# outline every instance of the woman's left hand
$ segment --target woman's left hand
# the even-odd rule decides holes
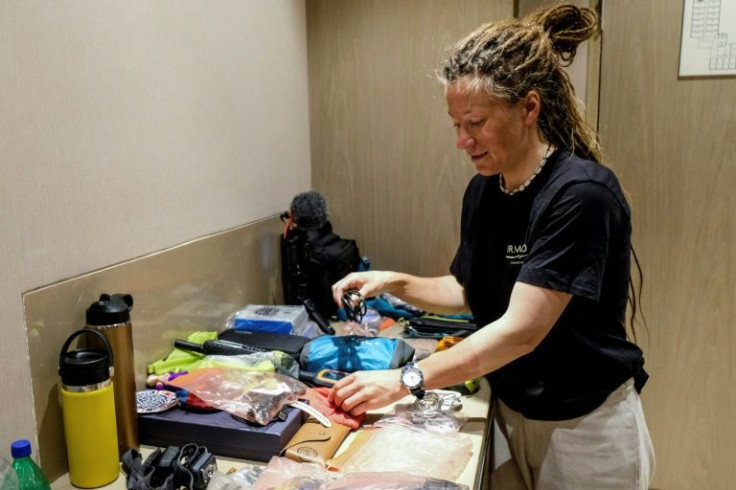
[[[371,410],[381,408],[394,402],[409,394],[407,389],[400,383],[400,369],[384,370],[361,371],[353,373],[339,381],[334,385],[329,395],[328,400],[344,411],[356,416]]]

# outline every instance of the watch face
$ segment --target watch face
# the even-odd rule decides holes
[[[422,382],[422,377],[421,373],[414,369],[408,369],[403,373],[402,377],[402,381],[404,385],[410,388],[414,388],[420,386]]]

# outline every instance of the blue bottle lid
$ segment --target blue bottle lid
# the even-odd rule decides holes
[[[31,452],[31,441],[24,439],[14,441],[11,445],[11,454],[13,458],[20,458],[30,456]]]

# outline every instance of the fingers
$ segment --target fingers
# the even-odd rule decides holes
[[[353,382],[355,378],[353,375],[349,375],[344,378],[336,382],[333,386],[328,395],[328,402],[333,403],[340,408],[347,392],[345,388]]]
[[[332,287],[333,298],[336,303],[341,306],[342,297],[345,292],[351,289],[357,289],[364,298],[375,296],[384,292],[390,284],[395,273],[387,271],[364,271],[362,272],[354,272],[349,274],[342,279],[336,282]]]
[[[354,374],[352,374],[335,383],[328,397],[328,401],[333,402],[336,406],[342,408],[345,412],[347,410],[344,406],[346,399],[356,393],[361,387],[355,382],[356,378]]]
[[[365,402],[360,402],[360,403],[354,406],[353,407],[353,408],[349,410],[349,413],[354,416],[359,416],[365,413],[369,410],[373,408],[369,403]]]
[[[328,396],[328,400],[341,409],[354,415],[359,415],[367,411],[385,406],[401,398],[405,395],[400,386],[398,370],[390,370],[386,371],[364,371],[354,373],[341,380],[334,385]]]
[[[332,287],[333,299],[337,305],[342,306],[342,299],[344,292],[353,289],[358,289],[362,290],[368,280],[368,277],[366,273],[350,273],[342,279],[335,283]]]
[[[335,397],[335,402],[344,412],[348,412],[354,415],[359,415],[372,408],[371,403],[371,398],[365,389],[358,388],[356,384],[352,384],[338,392],[339,394]]]

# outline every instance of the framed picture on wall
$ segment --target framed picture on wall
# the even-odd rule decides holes
[[[679,70],[679,77],[736,75],[736,0],[684,0]]]

